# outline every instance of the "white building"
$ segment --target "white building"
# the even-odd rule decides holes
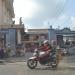
[[[13,51],[16,50],[16,46],[17,44],[21,44],[22,36],[22,35],[24,32],[24,25],[16,24],[17,25],[13,24],[13,23],[12,19],[16,16],[14,14],[13,1],[15,0],[0,0],[0,46],[3,47],[1,46],[6,47],[9,45],[11,46],[11,50]]]
[[[0,25],[7,25],[12,24],[12,18],[14,18],[14,14],[13,5],[13,0],[0,0]]]

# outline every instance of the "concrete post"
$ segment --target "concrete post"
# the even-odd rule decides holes
[[[19,29],[18,28],[17,35],[17,40],[18,44],[21,44],[21,33]]]

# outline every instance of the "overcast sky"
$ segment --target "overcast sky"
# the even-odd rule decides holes
[[[19,17],[23,17],[22,19],[27,28],[28,25],[28,28],[49,28],[50,24],[51,25],[55,28],[61,27],[59,28],[68,27],[69,27],[73,29],[75,26],[75,0],[14,0],[14,4],[15,16],[17,22],[19,18]]]

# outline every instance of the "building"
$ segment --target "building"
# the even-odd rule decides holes
[[[22,33],[23,35],[24,31],[24,25],[12,25],[14,26],[10,25],[0,25],[0,36],[1,34],[0,39],[1,44],[5,46],[7,44],[12,44],[13,45],[17,44],[21,44],[21,41],[23,37]],[[14,44],[14,43],[15,43],[16,44]]]
[[[7,25],[12,24],[12,18],[14,18],[15,17],[14,13],[13,4],[13,0],[0,0],[0,25]]]
[[[16,47],[18,44],[22,44],[22,40],[23,36],[22,34],[24,33],[24,26],[22,23],[21,25],[19,24],[16,25],[14,24],[12,19],[16,16],[14,14],[13,1],[15,0],[0,0],[0,46],[4,47],[8,47],[9,46],[13,53],[16,49]]]
[[[35,48],[39,46],[45,39],[48,39],[48,29],[28,29],[28,31],[24,36],[23,44],[24,43],[25,44],[27,51],[33,51],[34,49]]]
[[[75,31],[73,31],[68,28],[64,28],[64,29],[59,30],[61,29],[48,29],[49,39],[49,41],[56,40],[57,41],[57,45],[59,45],[61,47],[65,46],[66,44],[69,45],[75,45]]]
[[[37,47],[34,45],[38,45],[39,46],[45,39],[49,40],[49,42],[53,41],[53,40],[57,42],[57,45],[61,46],[59,47],[71,46],[75,45],[75,31],[70,30],[69,28],[59,29],[53,29],[52,27],[49,29],[28,29],[28,32],[24,35],[24,39],[22,41],[25,45],[27,47],[27,51],[28,49],[29,51],[34,49],[35,48]]]

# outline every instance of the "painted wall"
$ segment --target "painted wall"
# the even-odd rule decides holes
[[[8,29],[8,33],[6,35],[6,46],[11,48],[11,55],[10,53],[11,56],[15,54],[16,46],[16,29]]]
[[[16,44],[16,30],[14,29],[8,29],[8,33],[6,35],[6,42],[7,46],[9,43],[10,45],[12,48],[12,49],[15,48]]]

